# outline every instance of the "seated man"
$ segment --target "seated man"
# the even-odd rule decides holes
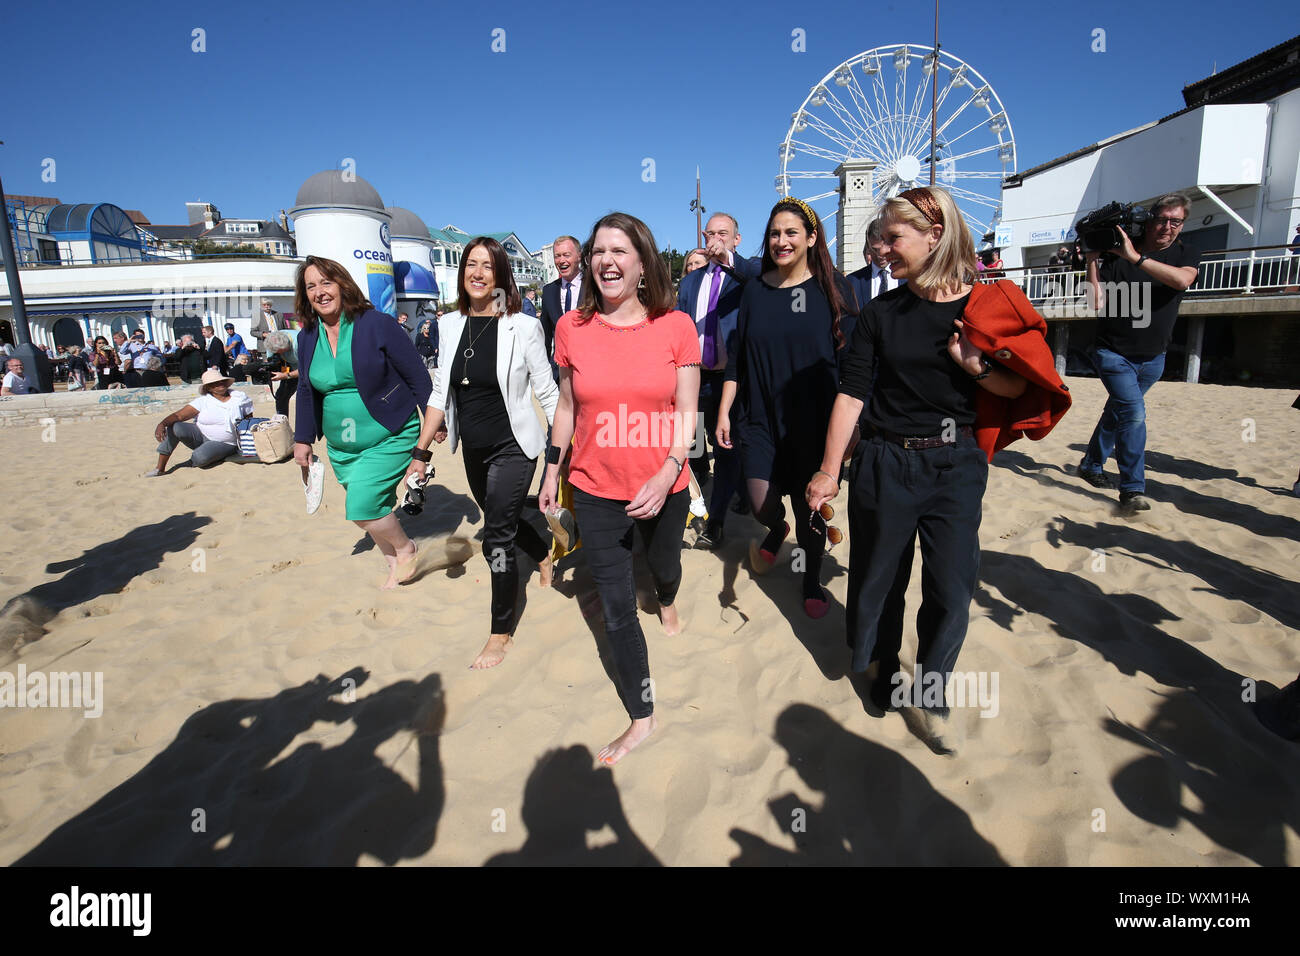
[[[136,378],[135,387],[165,387],[170,384],[163,370],[163,359],[157,355],[151,355],[147,360],[145,370],[139,372]]]
[[[193,449],[190,464],[196,467],[207,467],[239,451],[238,421],[253,416],[252,400],[244,392],[230,390],[233,380],[210,368],[203,375],[198,396],[180,410],[167,416],[155,429],[155,438],[159,441],[157,465],[144,476],[155,477],[164,475],[168,459],[180,442]]]
[[[9,358],[6,364],[6,372],[3,377],[3,382],[0,386],[0,395],[8,396],[13,395],[25,395],[34,391],[24,373],[24,367],[22,361],[17,358]]]

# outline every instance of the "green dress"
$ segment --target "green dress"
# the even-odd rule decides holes
[[[337,355],[331,353],[326,331],[321,329],[308,376],[312,387],[323,395],[323,429],[329,458],[335,474],[346,493],[346,518],[353,521],[374,520],[389,514],[394,505],[397,488],[408,467],[420,429],[418,410],[413,412],[400,431],[393,434],[370,415],[356,387],[351,358],[352,321],[345,317],[340,321]]]

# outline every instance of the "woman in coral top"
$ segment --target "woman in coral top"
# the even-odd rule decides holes
[[[674,602],[681,578],[680,549],[689,506],[688,473],[683,467],[695,426],[699,387],[700,344],[693,319],[676,310],[671,280],[648,227],[630,214],[612,213],[597,222],[587,243],[580,307],[562,316],[556,327],[554,357],[560,373],[560,391],[539,505],[544,514],[555,504],[562,452],[572,446],[568,478],[582,532],[584,553],[601,599],[607,639],[614,659],[618,692],[631,721],[629,728],[597,754],[602,763],[613,765],[653,732],[656,725],[646,643],[638,618],[632,564],[632,528],[640,531],[660,607],[659,615],[666,634],[676,634],[681,628]]]

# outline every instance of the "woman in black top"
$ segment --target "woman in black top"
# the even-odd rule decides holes
[[[483,549],[491,571],[491,630],[487,641],[471,666],[475,669],[494,667],[506,657],[517,622],[518,573],[515,553],[516,545],[538,563],[542,586],[551,585],[550,542],[522,515],[525,497],[546,439],[531,401],[535,395],[548,421],[552,421],[560,392],[551,375],[541,323],[521,311],[521,301],[504,247],[489,236],[471,239],[460,259],[458,311],[441,320],[448,343],[456,343],[435,375],[431,396],[407,478],[425,479],[430,442],[451,439],[453,453],[460,444],[471,493],[484,514]]]
[[[961,317],[975,280],[975,253],[968,229],[950,196],[940,188],[909,189],[887,202],[881,214],[891,274],[907,283],[870,301],[862,311],[852,344],[843,357],[840,386],[826,435],[824,459],[806,489],[809,506],[815,509],[836,496],[840,463],[868,396],[863,439],[854,454],[849,505],[851,543],[847,612],[853,671],[877,665],[870,696],[881,709],[904,705],[898,656],[902,639],[903,597],[910,574],[915,539],[921,538],[923,600],[918,616],[917,682],[910,703],[924,707],[930,732],[942,747],[938,726],[928,718],[947,716],[942,687],[953,668],[966,633],[970,603],[977,581],[981,508],[989,460],[973,436],[978,388],[1014,399],[1026,389],[1025,378],[989,363],[962,333]]]
[[[91,361],[97,377],[97,383],[96,388],[100,390],[107,389],[110,385],[123,383],[123,375],[119,365],[119,357],[117,351],[109,344],[108,339],[101,335],[94,339]]]
[[[420,325],[414,341],[417,351],[425,361],[426,367],[432,370],[437,366],[438,343],[436,326],[434,320],[426,319]]]
[[[821,559],[825,549],[826,526],[809,512],[802,496],[805,486],[822,460],[825,430],[836,395],[838,354],[853,332],[852,295],[847,282],[833,267],[816,213],[800,200],[787,197],[775,204],[768,218],[761,277],[746,284],[738,314],[738,349],[729,357],[717,419],[717,440],[723,448],[732,448],[731,408],[738,401],[734,439],[739,442],[741,465],[755,518],[770,530],[761,544],[751,543],[750,556],[755,573],[764,573],[774,565],[780,545],[791,529],[780,496],[790,496],[798,542],[806,557],[802,587],[806,614],[816,619],[825,615],[828,601],[820,583]]]
[[[187,334],[182,336],[180,341],[179,364],[179,374],[182,381],[187,385],[200,380],[205,369],[205,357],[203,351],[196,343],[193,337]]]

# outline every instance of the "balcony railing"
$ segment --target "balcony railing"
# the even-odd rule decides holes
[[[1188,289],[1188,295],[1262,295],[1297,294],[1300,290],[1300,254],[1295,254],[1285,245],[1207,251],[1202,254],[1197,281]],[[1086,308],[1086,273],[1082,271],[1053,271],[1056,267],[1035,266],[999,269],[999,275],[1016,283],[1036,307],[1067,305]],[[992,281],[982,274],[979,281]]]

